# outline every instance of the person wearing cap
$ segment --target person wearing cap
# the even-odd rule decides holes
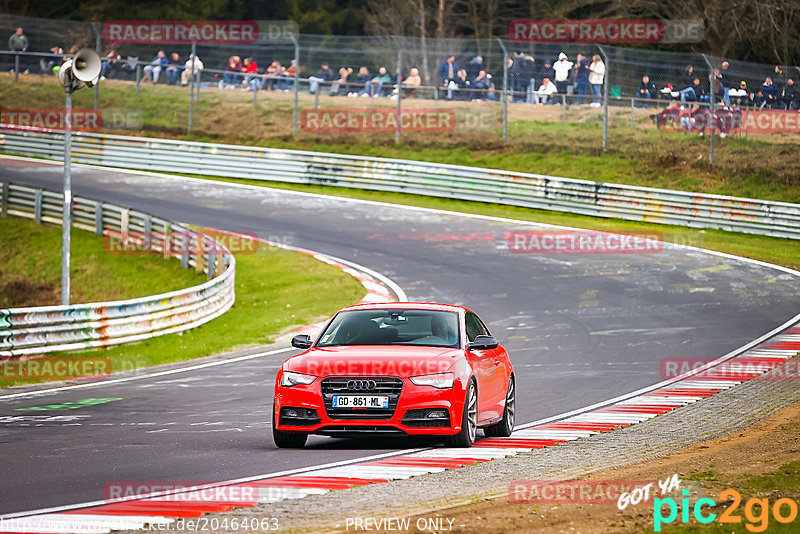
[[[553,104],[552,95],[558,92],[556,85],[548,78],[544,78],[541,85],[534,96],[535,100],[537,104]]]
[[[329,82],[333,80],[333,73],[329,66],[328,62],[323,62],[315,75],[316,76],[309,77],[309,94],[315,94],[317,90],[320,83],[324,83]]]

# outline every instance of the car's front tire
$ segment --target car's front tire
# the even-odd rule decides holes
[[[515,419],[515,384],[514,375],[509,376],[505,406],[502,419],[497,423],[484,428],[484,434],[488,437],[509,437],[513,431]]]
[[[274,444],[279,448],[303,448],[307,440],[308,434],[300,432],[301,433],[289,432],[283,432],[277,429],[274,411],[273,408],[272,422]]]
[[[464,405],[461,424],[461,431],[453,436],[448,436],[445,440],[446,445],[452,447],[468,448],[472,446],[475,440],[477,429],[477,392],[474,380],[470,380],[465,397]]]

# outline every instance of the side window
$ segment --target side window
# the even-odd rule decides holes
[[[478,335],[488,335],[488,332],[478,317],[473,312],[467,312],[465,316],[465,324],[468,341],[472,343]]]

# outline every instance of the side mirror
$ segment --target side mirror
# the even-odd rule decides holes
[[[299,349],[309,349],[312,345],[312,341],[310,335],[304,334],[294,336],[291,342],[292,346]]]
[[[499,344],[495,338],[491,336],[480,335],[472,342],[468,343],[468,350],[487,350],[497,348]]]

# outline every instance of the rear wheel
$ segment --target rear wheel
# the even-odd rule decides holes
[[[475,440],[477,428],[477,393],[474,381],[470,381],[467,389],[461,423],[462,428],[460,432],[452,436],[448,436],[445,440],[445,444],[452,447],[471,447]]]
[[[274,444],[279,448],[303,448],[307,440],[308,434],[300,432],[299,433],[289,432],[283,432],[277,429],[274,411],[273,408],[272,423]]]
[[[509,379],[503,417],[500,422],[484,428],[484,432],[487,437],[509,437],[513,431],[515,419],[515,386],[514,377],[512,374]]]

